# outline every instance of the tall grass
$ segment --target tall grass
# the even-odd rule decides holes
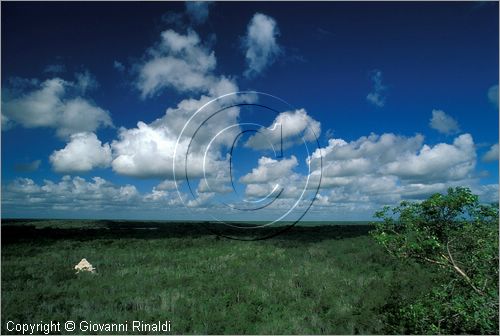
[[[45,321],[85,320],[100,323],[118,323],[135,320],[151,321],[171,320],[172,333],[235,334],[323,334],[384,333],[385,308],[395,296],[411,297],[429,289],[432,275],[417,265],[401,263],[391,258],[367,235],[368,227],[350,228],[343,226],[298,228],[272,239],[250,242],[221,239],[194,226],[177,224],[74,222],[7,223],[2,225],[2,333],[8,333],[5,327],[7,321],[30,323]],[[72,267],[85,256],[97,270],[96,274],[76,274]]]

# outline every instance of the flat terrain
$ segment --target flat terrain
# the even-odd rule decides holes
[[[119,323],[136,320],[151,322],[170,320],[172,333],[322,334],[382,333],[394,298],[415,296],[429,289],[432,274],[416,265],[402,263],[388,256],[367,233],[372,229],[370,225],[333,225],[296,227],[270,239],[254,241],[243,241],[221,238],[196,223],[97,221],[16,220],[2,222],[2,297],[2,333],[9,333],[5,328],[6,321],[33,323],[41,321],[91,321],[95,323]],[[97,274],[76,274],[72,267],[85,257],[97,270]]]

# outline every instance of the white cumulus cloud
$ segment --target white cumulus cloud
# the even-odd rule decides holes
[[[261,157],[258,161],[258,167],[253,169],[252,172],[240,178],[241,183],[263,183],[276,180],[280,177],[288,175],[298,164],[297,158],[292,155],[290,159],[277,160],[267,157]]]
[[[66,147],[60,150],[54,151],[50,157],[50,161],[55,171],[64,173],[85,172],[97,167],[108,167],[111,162],[111,149],[108,143],[102,144],[94,133],[87,132],[85,133],[79,133],[71,135],[70,140]]]
[[[238,181],[246,185],[245,190],[245,196],[252,198],[259,198],[268,196],[272,194],[277,195],[279,192],[279,197],[283,202],[272,205],[277,206],[290,205],[286,199],[298,199],[306,186],[306,180],[307,176],[303,176],[295,171],[300,163],[293,154],[291,157],[278,160],[263,156],[258,161],[257,167],[253,168],[251,172],[241,177]]]
[[[443,111],[434,109],[432,112],[432,117],[429,124],[431,128],[435,129],[441,133],[446,134],[454,134],[459,132],[460,128],[458,122],[453,118],[447,114]]]
[[[283,149],[288,148],[295,144],[301,144],[304,140],[307,142],[312,142],[319,138],[321,131],[321,124],[306,113],[305,109],[298,109],[298,110],[282,112],[277,116],[269,127],[264,128],[260,128],[258,132],[251,136],[245,144],[245,146],[258,150],[270,149],[272,145],[277,152],[283,140]]]
[[[2,189],[8,197],[2,199],[2,204],[9,207],[10,211],[26,208],[26,204],[29,204],[29,208],[25,211],[32,211],[38,216],[42,211],[59,210],[78,211],[76,210],[95,211],[104,210],[113,208],[118,209],[129,208],[135,207],[141,200],[141,196],[135,187],[131,185],[117,186],[108,181],[99,177],[95,177],[89,180],[76,176],[75,177],[63,176],[60,181],[56,182],[48,180],[44,180],[43,184],[37,184],[32,179],[24,178],[19,178],[2,187]]]
[[[309,159],[312,167],[311,180],[317,180],[321,174],[319,168],[319,157],[323,157],[323,164],[320,202],[323,206],[328,202],[340,211],[366,205],[366,210],[375,211],[382,204],[394,204],[403,199],[423,199],[436,192],[444,192],[450,186],[479,186],[479,181],[474,173],[476,162],[475,146],[472,137],[468,134],[463,134],[455,138],[452,144],[442,143],[431,145],[424,144],[424,137],[420,135],[408,137],[388,133],[380,135],[372,134],[350,142],[340,139],[330,139],[327,147],[316,150]]]
[[[247,33],[243,40],[243,46],[245,50],[245,56],[247,65],[247,69],[244,76],[251,77],[259,74],[274,62],[281,53],[281,48],[277,42],[277,37],[279,34],[279,30],[276,21],[271,17],[257,12],[252,18],[247,28]]]
[[[139,76],[136,84],[143,98],[153,96],[166,88],[171,88],[181,92],[208,92],[217,81],[212,72],[216,66],[216,60],[214,52],[209,50],[203,46],[197,33],[191,30],[185,35],[180,34],[172,30],[167,30],[161,33],[161,40],[159,44],[149,49],[147,59],[144,63],[138,66],[139,70]]]
[[[97,106],[90,100],[79,95],[84,93],[90,88],[96,85],[95,81],[89,73],[77,74],[77,82],[69,82],[59,78],[50,79],[40,83],[32,90],[22,93],[15,97],[11,97],[2,103],[2,123],[19,124],[27,128],[46,127],[55,128],[59,137],[66,137],[72,134],[80,132],[94,131],[100,127],[113,126],[109,112]]]
[[[474,170],[476,162],[476,157],[475,146],[471,135],[467,134],[462,134],[454,140],[453,144],[440,143],[432,147],[427,145],[423,146],[418,153],[403,156],[397,161],[389,163],[382,169],[388,173],[392,174],[404,179],[423,181],[442,181],[459,180],[467,178]]]
[[[164,116],[149,124],[138,122],[137,127],[129,129],[121,128],[118,135],[118,139],[112,142],[111,146],[113,150],[114,158],[112,164],[113,170],[120,174],[142,178],[157,177],[173,179],[174,150],[181,131],[189,119],[197,109],[210,100],[209,96],[203,96],[199,99],[187,99],[182,101],[174,108],[168,108]],[[218,104],[214,103],[206,112],[198,114],[184,131],[182,139],[180,139],[175,159],[177,174],[184,173],[185,155],[191,142],[188,160],[188,176],[203,176],[203,163],[205,152],[209,144],[211,145],[207,153],[207,158],[205,166],[207,174],[210,175],[217,165],[226,160],[218,153],[222,145],[230,146],[239,129],[237,126],[221,134],[212,141],[219,131],[236,123],[240,111],[236,108],[228,109],[211,118],[197,131],[196,136],[192,138],[197,128],[211,112],[217,109]],[[236,88],[232,86],[231,91]]]
[[[224,103],[247,102],[252,100],[252,95],[231,95],[211,103],[201,111],[188,123],[197,110],[215,98],[239,91],[235,81],[222,75],[218,76],[214,74],[216,63],[215,54],[203,46],[199,37],[194,31],[190,30],[184,35],[171,30],[162,32],[161,43],[149,49],[149,60],[140,67],[140,76],[138,84],[144,98],[153,95],[166,88],[172,88],[180,92],[201,93],[199,99],[191,98],[184,99],[175,106],[167,108],[164,116],[150,123],[139,121],[136,128],[121,128],[118,133],[118,137],[111,145],[113,153],[112,169],[119,174],[142,178],[159,177],[163,179],[172,179],[174,159],[176,164],[176,169],[179,174],[184,173],[187,149],[192,138],[188,159],[188,176],[199,177],[203,175],[203,162],[208,144],[211,144],[206,157],[205,172],[210,176],[219,165],[227,160],[220,153],[221,146],[231,144],[240,127],[230,128],[217,137],[218,132],[237,123],[239,112],[237,107],[226,109],[209,118],[211,114],[217,111]],[[186,124],[183,135],[180,141],[175,159],[174,150],[180,134]],[[204,122],[203,127],[197,131],[197,127]]]

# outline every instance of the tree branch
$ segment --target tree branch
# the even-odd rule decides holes
[[[447,266],[447,264],[442,262],[425,257],[417,255],[415,256],[420,259],[421,259],[430,263],[431,263],[442,266]]]
[[[448,241],[446,245],[447,251],[451,265],[452,265],[454,270],[464,278],[469,285],[473,288],[475,292],[482,296],[484,295],[484,292],[479,289],[475,286],[470,278],[456,263],[450,251],[449,246],[450,241]]]

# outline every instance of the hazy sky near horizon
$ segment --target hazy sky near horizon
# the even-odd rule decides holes
[[[74,218],[297,220],[314,200],[305,220],[365,220],[385,204],[394,204],[404,199],[418,200],[456,185],[468,186],[485,202],[498,202],[498,87],[499,59],[498,2],[313,2],[243,2],[206,3],[189,2],[40,3],[4,2],[2,6],[2,217],[51,217]],[[198,108],[220,96],[239,91],[247,91],[213,101],[191,120]]]

